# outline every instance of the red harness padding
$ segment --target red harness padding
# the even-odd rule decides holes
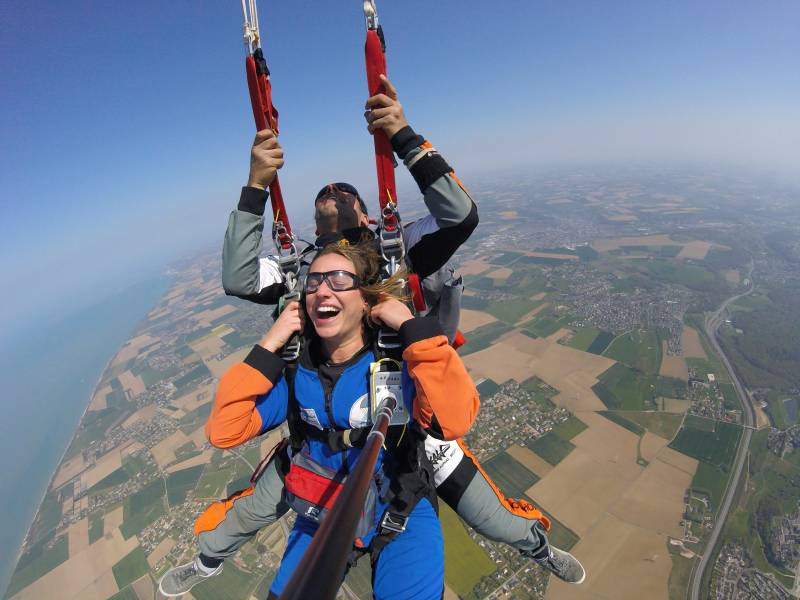
[[[246,57],[246,73],[250,98],[257,131],[271,128],[278,136],[278,112],[272,104],[272,91],[268,68],[261,49],[257,48],[252,55]],[[271,203],[273,212],[273,222],[281,221],[284,226],[277,231],[277,242],[284,248],[291,244],[292,232],[287,215],[277,174],[275,178],[269,187]]]
[[[390,141],[383,130],[377,130],[373,136],[374,140],[378,185],[378,197],[381,210],[391,201],[397,204],[397,198],[395,182],[393,150]],[[368,29],[366,38],[365,53],[367,78],[370,97],[386,91],[380,79],[381,74],[386,75],[386,61],[383,43],[377,30]]]

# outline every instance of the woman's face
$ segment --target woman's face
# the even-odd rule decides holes
[[[305,307],[308,315],[311,320],[318,335],[323,339],[334,340],[338,338],[343,340],[355,335],[361,335],[362,319],[367,309],[367,305],[359,289],[343,291],[332,291],[327,281],[322,281],[314,294],[306,292]],[[328,254],[314,260],[310,267],[309,272],[327,272],[341,270],[351,273],[356,273],[353,263],[344,257],[337,254]]]

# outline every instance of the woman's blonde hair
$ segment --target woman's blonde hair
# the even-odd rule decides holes
[[[408,273],[405,269],[401,269],[389,278],[380,281],[382,258],[375,246],[373,240],[367,240],[353,245],[347,243],[331,244],[320,250],[314,260],[325,255],[335,254],[343,257],[352,262],[355,268],[355,273],[362,282],[360,290],[371,307],[383,300],[392,298],[405,302],[411,299],[406,290],[406,278]]]

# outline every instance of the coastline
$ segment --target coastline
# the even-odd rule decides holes
[[[47,494],[64,460],[69,449],[76,437],[79,429],[87,413],[93,399],[108,369],[111,365],[121,349],[127,342],[127,340],[119,346],[114,354],[107,362],[97,379],[87,402],[75,428],[74,432],[61,454],[57,464],[42,493],[35,512],[27,526],[25,535],[16,552],[14,561],[15,567],[22,555],[24,549],[27,544],[32,527],[38,517]],[[134,331],[138,328],[138,323]]]
[[[1,491],[9,500],[20,493],[25,500],[12,510],[1,532],[6,545],[13,548],[0,563],[0,592],[7,593],[20,559],[31,539],[32,527],[41,513],[44,502],[73,442],[78,434],[100,385],[121,349],[147,322],[147,315],[158,305],[175,282],[175,273],[164,270],[139,282],[95,306],[65,317],[60,326],[67,332],[56,338],[62,340],[42,361],[28,361],[23,368],[38,373],[43,367],[48,376],[42,380],[27,381],[9,368],[7,377],[16,377],[19,389],[8,398],[30,398],[26,409],[15,410],[9,432],[18,432],[18,436],[10,436],[5,441],[7,453],[24,444],[22,455],[17,454],[18,471],[10,472]],[[26,424],[43,414],[47,416],[35,436],[25,435]],[[79,373],[97,373],[94,384],[89,387]],[[54,411],[40,411],[41,407],[53,402]],[[55,358],[59,368],[54,371],[50,366]],[[36,473],[41,473],[42,484],[35,485],[40,479]],[[25,507],[36,507],[29,514]],[[53,441],[63,446],[58,451]],[[23,487],[24,480],[33,485]]]

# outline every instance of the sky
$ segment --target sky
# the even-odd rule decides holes
[[[240,3],[234,0],[0,2],[0,277],[4,283],[0,303],[0,332],[10,335],[92,303],[161,268],[175,258],[221,243],[227,218],[247,177],[249,149],[254,130],[244,79]],[[431,140],[466,181],[490,178],[493,170],[541,165],[642,160],[722,161],[791,175],[800,163],[800,3],[719,1],[629,2],[422,0],[376,0],[387,38],[388,75],[397,87],[410,124]],[[280,176],[294,226],[310,220],[313,194],[327,181],[352,181],[375,204],[373,147],[362,118],[366,89],[363,61],[364,28],[360,2],[261,1],[259,9],[264,49],[270,65],[287,163]],[[399,172],[400,191],[414,192],[409,176]]]

